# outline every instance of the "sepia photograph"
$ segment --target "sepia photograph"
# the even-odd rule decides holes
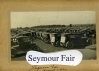
[[[11,45],[11,60],[14,61],[22,61],[26,60],[26,53],[31,50],[40,52],[45,53],[52,53],[67,50],[77,50],[81,52],[83,56],[83,60],[95,60],[97,59],[96,54],[97,53],[96,50],[96,13],[93,11],[56,11],[42,12],[36,11],[38,12],[10,12],[10,22],[11,30],[10,28],[11,34]]]

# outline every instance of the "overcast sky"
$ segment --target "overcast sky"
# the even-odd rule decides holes
[[[64,11],[56,12],[58,11],[54,12],[11,12],[10,16],[11,18],[10,17],[11,24],[11,28],[22,27],[30,27],[40,25],[46,25],[59,24],[57,25],[61,24],[63,25],[74,24],[96,24],[96,15],[94,11]]]

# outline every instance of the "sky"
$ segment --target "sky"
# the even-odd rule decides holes
[[[56,25],[59,24],[57,25],[62,25],[77,24],[96,24],[96,13],[93,11],[53,11],[47,12],[43,11],[45,12],[11,12],[10,14],[10,18],[11,28],[24,27],[31,27],[41,25],[54,25],[52,24]]]

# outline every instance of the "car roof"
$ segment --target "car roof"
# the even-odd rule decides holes
[[[71,34],[69,33],[60,33],[63,34]]]
[[[57,33],[49,33],[52,34],[59,34]]]
[[[30,31],[33,32],[37,32],[35,31]]]
[[[42,33],[45,34],[49,34],[51,33],[45,32]]]
[[[30,32],[25,32],[27,31],[21,33],[23,34],[32,33]]]
[[[25,38],[29,36],[16,36],[18,37],[14,37],[17,38]]]
[[[76,33],[63,33],[60,35],[67,35],[65,34],[69,35],[67,34],[72,35],[79,35]]]

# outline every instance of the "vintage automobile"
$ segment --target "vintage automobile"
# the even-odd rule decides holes
[[[37,30],[36,35],[38,39],[42,39],[42,32],[38,31]]]
[[[96,30],[94,29],[83,29],[82,31],[81,29],[81,33],[84,37],[85,36],[89,38],[96,38]]]
[[[55,47],[60,46],[60,34],[58,33],[50,33],[50,40],[51,44],[55,46]]]
[[[31,37],[31,38],[33,41],[36,37],[36,32],[34,31],[25,31],[21,32],[19,36],[24,36]]]
[[[91,29],[89,32],[88,30],[89,34],[89,38],[96,38],[96,29]]]
[[[38,38],[40,36],[38,31],[36,31],[36,37]]]
[[[27,31],[31,34],[30,35],[34,37],[35,35],[36,37],[36,31]]]
[[[44,32],[42,34],[43,37],[43,41],[46,43],[50,43],[50,33]]]
[[[14,45],[12,45],[12,44],[11,42],[12,47],[11,48],[11,57],[14,57],[18,54],[26,53],[27,51],[31,50],[43,52],[40,48],[40,47],[37,46],[36,43],[32,42],[31,38],[30,38],[27,36],[20,36],[15,38],[18,40],[18,44]],[[14,38],[13,37],[13,39],[14,39]]]
[[[75,47],[73,46],[82,46],[82,45],[84,46],[87,45],[85,46],[90,45],[92,44],[92,40],[87,38],[88,37],[81,37],[81,34],[76,34],[66,33],[62,33],[61,35],[60,46],[61,46],[71,49]]]
[[[39,39],[43,40],[42,32],[39,32]]]
[[[36,39],[36,32],[34,31],[30,31],[32,39]]]

